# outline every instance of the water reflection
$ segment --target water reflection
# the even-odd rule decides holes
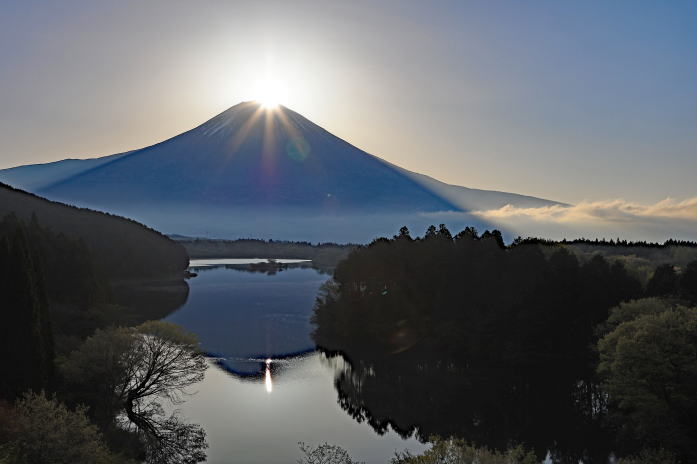
[[[338,402],[334,385],[335,371],[317,352],[282,360],[272,359],[269,368],[272,381],[272,394],[266,391],[266,367],[262,368],[257,376],[240,376],[219,368],[214,364],[207,370],[205,380],[192,388],[198,393],[189,397],[185,403],[177,406],[183,417],[205,427],[209,444],[208,464],[225,464],[238,461],[247,463],[286,464],[300,457],[297,445],[299,441],[317,444],[326,442],[336,444],[350,450],[355,459],[369,463],[388,463],[395,450],[408,449],[416,454],[427,447],[413,438],[406,439],[389,429],[379,436],[367,423],[359,423],[344,412]]]
[[[277,359],[314,350],[314,344],[309,335],[312,329],[310,318],[317,291],[328,277],[311,268],[289,268],[270,274],[266,272],[251,272],[247,269],[239,269],[235,266],[245,266],[244,262],[195,269],[199,276],[189,280],[190,291],[186,303],[166,320],[176,323],[197,334],[205,349],[211,356],[222,360],[225,369],[243,375],[248,374],[257,375],[260,370],[259,362],[263,363],[268,358]]]
[[[270,365],[271,363],[271,359],[267,359],[266,361],[265,382],[265,386],[267,393],[271,393],[273,390],[273,385],[272,381]]]
[[[522,443],[536,452],[542,460],[547,454],[553,462],[584,463],[607,462],[612,446],[611,434],[603,428],[598,406],[602,399],[597,385],[578,381],[577,372],[564,365],[537,367],[477,367],[411,354],[398,355],[383,359],[354,359],[350,362],[340,354],[328,353],[327,365],[335,370],[335,384],[341,408],[357,421],[368,423],[379,435],[393,430],[404,437],[415,435],[424,440],[433,435],[459,437],[477,445],[503,450],[512,444]]]
[[[298,441],[316,444],[327,442],[349,449],[358,461],[388,463],[395,450],[421,451],[426,447],[413,438],[405,439],[390,429],[378,436],[368,424],[360,424],[341,409],[334,386],[336,369],[342,366],[342,360],[328,360],[315,351],[310,335],[311,329],[310,318],[318,289],[329,277],[311,268],[291,267],[270,273],[238,268],[239,263],[195,269],[199,276],[189,280],[190,292],[186,304],[167,319],[197,334],[205,350],[209,352],[211,366],[203,382],[192,387],[197,393],[178,406],[183,416],[205,427],[209,441],[208,464],[227,463],[241,459],[246,463],[285,464],[299,458]]]

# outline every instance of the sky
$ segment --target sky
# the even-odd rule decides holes
[[[604,1],[396,1],[392,2],[226,1],[0,1],[0,168],[77,157],[101,156],[150,145],[194,127],[240,101],[256,99],[260,80],[273,79],[285,87],[282,103],[363,150],[401,166],[453,184],[527,194],[582,205],[621,201],[652,206],[670,197],[674,205],[697,197],[697,1]]]

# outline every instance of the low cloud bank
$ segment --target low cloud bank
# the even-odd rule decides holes
[[[643,240],[662,241],[669,238],[697,240],[697,197],[680,201],[670,198],[648,205],[624,201],[620,199],[594,202],[585,201],[573,206],[561,206],[557,205],[533,208],[519,208],[509,205],[497,209],[473,212],[472,214],[492,224],[499,224],[502,229],[525,236],[538,236],[552,238],[574,238],[582,236],[589,238],[605,238],[620,237],[632,240]]]

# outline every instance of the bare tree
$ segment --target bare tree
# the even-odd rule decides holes
[[[160,321],[151,321],[132,329],[121,328],[98,331],[84,343],[80,349],[72,353],[65,367],[66,375],[91,389],[96,385],[94,400],[95,404],[104,408],[101,415],[109,419],[117,418],[120,425],[137,433],[143,443],[149,463],[187,464],[205,461],[205,432],[200,426],[183,422],[176,414],[166,415],[160,401],[167,400],[178,405],[188,393],[186,388],[202,380],[207,366],[204,356],[200,351],[195,337],[174,324]]]

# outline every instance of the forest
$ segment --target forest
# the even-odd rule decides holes
[[[124,241],[139,235],[150,236],[150,231],[132,222],[133,233],[119,238],[113,245],[96,238],[90,246],[85,235],[60,232],[43,225],[34,213],[27,222],[11,212],[0,220],[0,319],[0,463],[19,464],[78,462],[107,463],[164,462],[177,463],[199,462],[205,458],[205,433],[198,425],[185,423],[177,415],[167,415],[160,404],[162,396],[176,403],[187,386],[200,380],[206,367],[205,359],[193,337],[172,324],[145,321],[162,317],[185,301],[188,288],[180,273],[177,281],[158,280],[147,285],[147,292],[139,286],[116,281],[125,277],[127,273],[103,264],[119,254],[126,257],[144,254],[141,243]],[[129,270],[129,279],[139,276],[141,280],[158,276],[175,279],[175,265],[185,254],[180,246],[158,233],[152,246],[173,254],[161,263],[151,264],[142,256],[143,266]],[[104,215],[82,211],[84,215],[95,214],[94,223],[112,220]]]
[[[578,253],[566,243],[519,239],[507,246],[498,231],[478,232],[469,227],[454,236],[444,225],[429,228],[423,237],[412,238],[406,227],[391,239],[381,238],[354,250],[338,267],[316,301],[313,338],[329,357],[342,355],[349,363],[335,381],[342,407],[357,420],[366,421],[381,434],[390,426],[405,436],[414,432],[423,439],[434,437],[462,439],[501,451],[516,443],[530,448],[540,460],[549,452],[556,462],[604,462],[611,453],[623,456],[663,449],[685,462],[694,462],[697,426],[697,259],[677,266],[658,260],[644,282],[626,267],[627,260],[606,258],[614,252]],[[602,246],[622,250],[627,244],[613,241]],[[666,250],[675,244],[653,247],[641,244],[637,248]]]
[[[137,279],[167,276],[181,276],[188,266],[188,257],[186,251],[181,245],[158,232],[135,221],[115,215],[67,205],[47,200],[27,192],[0,183],[0,218],[8,214],[13,214],[27,223],[35,216],[37,221],[57,234],[61,234],[81,242],[95,257],[93,264],[101,274],[110,279]]]
[[[470,227],[455,235],[442,225],[415,239],[405,227],[395,237],[378,239],[366,246],[329,247],[332,253],[345,253],[318,297],[313,316],[314,339],[330,363],[338,355],[349,361],[334,380],[340,405],[352,418],[369,423],[379,434],[391,428],[406,437],[413,433],[434,445],[424,456],[397,455],[392,461],[399,464],[440,462],[440,455],[489,456],[491,462],[536,462],[549,455],[557,462],[604,462],[611,453],[623,458],[623,462],[694,462],[697,419],[697,262],[694,243],[556,242],[521,238],[506,246],[498,230],[481,233]],[[144,286],[123,284],[128,274],[102,264],[120,251],[125,256],[142,254],[141,243],[117,242],[120,249],[103,250],[98,242],[43,224],[38,215],[7,214],[0,221],[0,318],[0,463],[193,463],[205,460],[206,431],[164,410],[162,397],[177,405],[189,386],[201,380],[207,365],[195,337],[170,323],[152,322],[184,303],[187,283],[160,278]],[[158,271],[170,276],[182,250],[163,235],[156,235],[173,254]],[[153,278],[157,265],[151,264],[129,277]],[[311,458],[337,448],[301,448]],[[250,271],[275,272],[276,265],[264,263]],[[259,241],[262,250],[274,242]]]

